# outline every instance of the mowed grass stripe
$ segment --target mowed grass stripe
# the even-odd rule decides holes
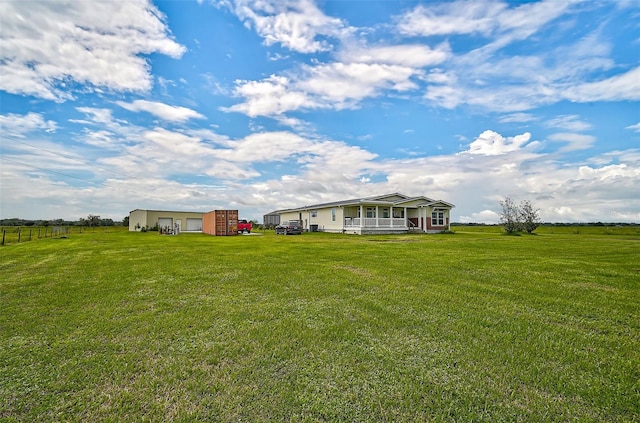
[[[8,246],[0,249],[0,301],[0,418],[9,421],[112,421],[116,420],[235,421],[565,421],[633,421],[639,419],[640,241],[637,236],[564,233],[514,237],[460,230],[456,235],[346,236],[319,233],[289,236],[212,237],[199,234],[160,236],[154,233],[82,234]]]

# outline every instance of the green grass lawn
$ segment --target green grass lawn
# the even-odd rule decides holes
[[[0,421],[346,421],[350,422],[481,421],[639,421],[640,411],[640,238],[637,234],[549,233],[514,237],[457,228],[455,235],[348,236],[319,233],[275,237],[271,232],[256,236],[216,237],[199,234],[160,236],[156,233],[100,232],[7,245],[0,251]]]

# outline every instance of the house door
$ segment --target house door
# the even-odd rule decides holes
[[[177,219],[176,222],[175,228],[177,233],[180,233],[181,231],[181,219]]]

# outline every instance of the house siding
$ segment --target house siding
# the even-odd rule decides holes
[[[313,225],[317,225],[319,231],[344,233],[365,234],[402,233],[421,231],[429,233],[438,232],[449,229],[450,215],[450,209],[455,206],[442,200],[434,200],[424,196],[416,197],[410,197],[397,193],[383,196],[349,200],[308,206],[298,209],[292,209],[275,212],[280,214],[282,222],[289,220],[299,220],[307,231]],[[444,212],[444,224],[437,226],[431,225],[431,214],[435,208]],[[375,209],[377,213],[367,213],[367,209]],[[346,224],[345,218],[352,218]]]
[[[299,212],[295,211],[297,212],[284,212],[280,214],[280,223],[283,223],[287,221],[296,221],[300,220],[299,213]]]
[[[426,232],[431,233],[440,232],[450,230],[450,210],[446,209],[444,210],[439,207],[425,207],[426,212],[426,216],[423,217],[423,227],[426,228]],[[444,225],[433,225],[431,217],[434,209],[437,209],[444,212]]]
[[[202,219],[204,213],[196,212],[164,211],[158,210],[145,210],[137,209],[130,212],[129,221],[129,231],[139,231],[143,228],[151,228],[157,225],[160,219],[171,219],[172,225],[180,219],[182,231],[186,227],[187,219]]]
[[[342,232],[343,228],[344,214],[344,209],[340,207],[331,207],[329,208],[325,208],[311,209],[299,211],[284,212],[280,214],[280,222],[284,222],[292,220],[301,221],[304,229],[308,231],[311,225],[317,225],[319,231],[334,232]],[[332,218],[332,209],[335,209],[335,222]],[[317,211],[316,216],[313,216],[313,210]]]
[[[147,224],[147,211],[145,210],[137,209],[130,212],[129,221],[129,231],[137,231],[142,228],[146,228]]]
[[[318,209],[318,218],[317,224],[319,224],[319,231],[332,232],[342,232],[344,225],[344,208],[340,207],[331,207],[333,208]],[[336,209],[335,210],[335,220],[336,221],[332,220],[333,216],[332,210]]]

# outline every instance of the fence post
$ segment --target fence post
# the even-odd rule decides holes
[[[21,229],[22,228],[18,227],[18,243],[22,242],[21,241]]]
[[[5,239],[6,231],[7,230],[3,229],[2,241],[2,245],[5,245]]]
[[[29,235],[29,239],[27,240],[31,241],[32,239],[32,228],[30,228]]]

